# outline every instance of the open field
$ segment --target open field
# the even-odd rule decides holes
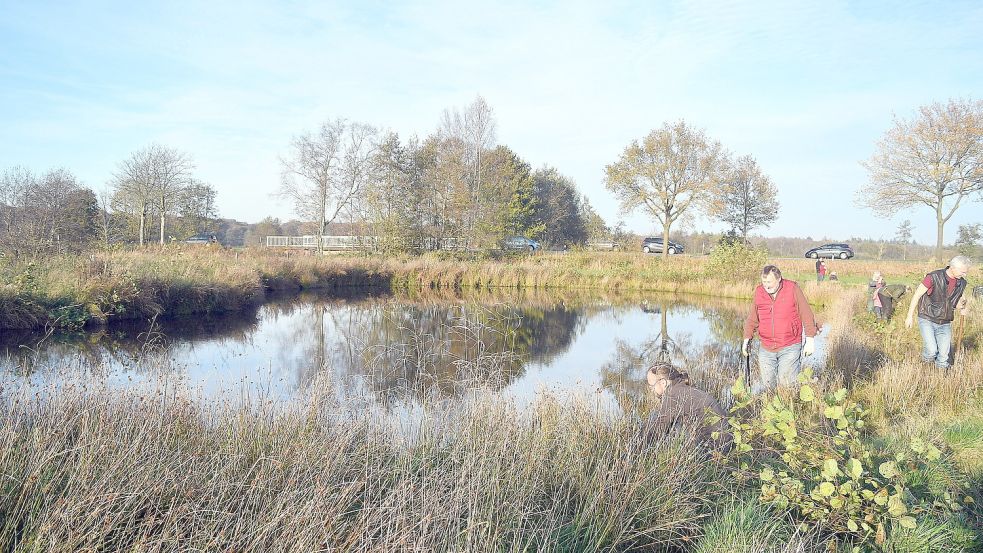
[[[166,317],[236,311],[263,300],[266,291],[361,286],[379,286],[408,290],[495,288],[621,290],[683,293],[732,298],[749,298],[765,257],[672,257],[667,260],[639,253],[579,252],[461,261],[434,255],[415,257],[323,256],[281,256],[267,250],[232,251],[202,247],[172,247],[166,248],[49,258],[28,262],[0,261],[0,328],[80,327],[116,319]],[[836,261],[830,264],[842,281],[816,286],[812,261],[806,259],[776,261],[788,277],[801,282],[811,302],[827,306],[838,288],[865,284],[872,270],[882,270],[889,282],[914,283],[933,266],[900,262]],[[978,266],[969,275],[970,282],[980,282],[982,274]]]

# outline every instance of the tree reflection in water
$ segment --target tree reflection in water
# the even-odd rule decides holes
[[[37,370],[66,364],[90,370],[108,367],[120,367],[138,372],[152,367],[159,368],[174,348],[206,339],[233,344],[245,342],[258,323],[258,306],[236,314],[179,319],[128,320],[109,326],[96,327],[80,331],[4,331],[0,336],[0,370],[20,374],[31,374]]]
[[[350,319],[344,334],[351,337],[344,341],[350,349],[354,343],[357,354],[334,356],[324,368],[352,378],[386,401],[455,396],[470,388],[480,387],[498,390],[524,375],[527,362],[548,363],[567,349],[574,338],[580,322],[589,312],[584,308],[572,309],[561,303],[547,306],[516,306],[511,303],[482,304],[470,301],[451,305],[439,301],[409,305],[402,299],[362,310],[359,320]]]
[[[341,396],[367,395],[385,403],[458,396],[474,386],[500,390],[525,377],[530,364],[546,371],[554,383],[571,386],[585,378],[611,391],[625,405],[644,394],[644,369],[661,356],[690,371],[695,381],[714,393],[713,378],[736,373],[740,331],[738,307],[724,303],[701,305],[677,298],[647,299],[637,295],[564,292],[478,292],[430,291],[396,295],[372,288],[348,298],[314,293],[275,298],[243,316],[147,322],[72,334],[5,336],[0,348],[0,371],[20,375],[42,366],[76,367],[92,372],[190,371],[204,388],[234,391],[236,386],[257,382],[264,376],[274,381],[274,392],[283,398],[304,392],[314,383],[327,383]],[[643,311],[660,315],[649,336],[639,340],[638,322],[652,320],[638,312],[640,303]],[[697,335],[670,329],[677,317],[699,319]],[[579,337],[589,330],[572,357],[565,356]]]
[[[647,301],[642,304],[642,311],[660,315],[660,326],[649,336],[639,343],[630,343],[618,338],[612,358],[600,368],[602,385],[612,393],[622,410],[644,416],[651,406],[647,391],[646,374],[647,368],[660,361],[669,362],[690,375],[693,386],[708,392],[719,400],[726,401],[731,383],[739,374],[741,364],[740,345],[743,329],[743,315],[747,307],[737,301],[721,301],[694,303],[671,298],[662,298],[655,302]],[[698,314],[706,323],[707,336],[695,337],[689,332],[670,332],[670,318]]]

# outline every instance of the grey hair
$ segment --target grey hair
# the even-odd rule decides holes
[[[782,274],[780,270],[777,266],[769,264],[763,267],[761,274],[762,277],[766,277],[770,274],[774,275],[776,279],[782,279]]]
[[[957,255],[950,260],[949,266],[957,266],[968,268],[971,266],[972,262],[970,258],[964,255]]]

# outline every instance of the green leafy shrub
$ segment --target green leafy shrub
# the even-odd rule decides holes
[[[718,244],[710,254],[710,258],[705,268],[706,275],[711,277],[740,278],[752,278],[756,276],[767,262],[767,251],[762,248],[755,248],[740,242]]]
[[[810,383],[813,373],[808,369],[799,376],[800,387],[796,395],[786,401],[777,395],[763,399],[757,417],[743,421],[737,414],[757,401],[740,380],[732,390],[735,400],[729,421],[733,432],[738,458],[757,452],[763,465],[757,473],[762,503],[790,512],[804,529],[816,529],[858,542],[882,546],[890,536],[902,531],[917,531],[920,517],[952,515],[974,502],[966,493],[970,485],[947,471],[944,479],[930,477],[943,469],[942,453],[935,445],[916,438],[910,441],[906,451],[893,453],[870,444],[867,436],[866,411],[843,388],[820,399]]]

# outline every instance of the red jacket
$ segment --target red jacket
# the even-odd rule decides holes
[[[773,352],[797,343],[801,343],[803,331],[807,337],[814,337],[818,331],[814,315],[804,295],[796,282],[783,279],[774,299],[767,293],[762,285],[758,285],[755,291],[753,303],[744,325],[744,339],[752,338],[755,331],[759,334],[763,348]]]

